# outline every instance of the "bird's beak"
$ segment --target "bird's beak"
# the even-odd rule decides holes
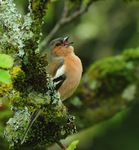
[[[66,42],[68,42],[69,37],[68,36],[63,39],[63,43]]]
[[[71,45],[72,44],[74,43],[72,42],[67,41],[69,40],[69,37],[68,36],[64,38],[63,41],[64,45],[67,47]]]

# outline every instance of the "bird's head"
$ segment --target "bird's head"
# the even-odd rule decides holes
[[[59,57],[68,55],[69,54],[74,52],[74,50],[73,46],[70,45],[74,42],[69,42],[69,37],[64,37],[66,38],[59,38],[54,40],[50,42],[50,46],[52,47],[52,55],[55,56]]]

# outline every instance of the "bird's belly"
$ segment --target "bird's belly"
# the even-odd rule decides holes
[[[59,91],[61,94],[61,99],[64,100],[68,98],[74,93],[78,86],[80,82],[81,76],[81,74],[79,75],[75,77],[76,76],[72,76],[71,75],[70,80],[67,81],[69,83],[65,86],[64,84],[66,84],[66,81],[65,82],[61,87],[59,90]]]

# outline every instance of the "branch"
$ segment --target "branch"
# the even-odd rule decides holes
[[[54,27],[50,32],[44,39],[40,44],[40,50],[44,50],[44,49],[49,42],[57,32],[63,25],[68,23],[74,20],[83,14],[88,11],[89,7],[91,6],[94,1],[90,0],[84,7],[83,3],[82,6],[70,15],[68,15],[70,10],[69,9],[68,1],[65,1],[64,6],[64,7],[61,18],[59,20]]]
[[[65,23],[63,24],[68,23],[72,21],[77,18],[83,14],[88,11],[89,7],[91,6],[94,1],[90,0],[92,1],[88,2],[89,3],[85,6],[81,6],[79,10],[75,11],[72,15],[71,13],[71,16],[66,17],[63,21]]]
[[[23,16],[24,20],[22,22],[22,16],[17,10],[14,4],[14,0],[6,0],[2,2],[0,15],[8,30],[5,34],[9,36],[9,33],[16,33],[16,29],[18,31],[17,35],[13,36],[13,43],[15,40],[16,47],[22,46],[23,52],[22,59],[16,60],[13,68],[9,67],[10,62],[8,62],[8,68],[7,65],[4,69],[10,69],[10,71],[12,78],[11,82],[12,86],[7,87],[7,91],[10,87],[11,92],[4,96],[9,98],[11,102],[11,106],[13,113],[13,117],[8,120],[4,133],[4,136],[9,143],[10,147],[18,149],[28,146],[32,150],[32,146],[36,146],[40,144],[44,145],[45,144],[49,145],[67,137],[67,136],[72,134],[76,132],[75,124],[74,122],[75,118],[69,114],[66,108],[62,102],[59,93],[56,92],[55,87],[51,78],[48,74],[46,69],[48,65],[46,55],[41,56],[40,54],[35,51],[38,49],[41,33],[41,29],[47,5],[50,0],[29,0],[29,11],[30,11],[27,15]],[[17,51],[13,46],[14,55]],[[65,7],[65,16],[67,11]],[[41,112],[38,116],[37,112]],[[12,20],[8,21],[10,17]],[[17,22],[19,18],[19,23]],[[33,119],[33,123],[31,122]],[[1,89],[4,90],[4,88]]]

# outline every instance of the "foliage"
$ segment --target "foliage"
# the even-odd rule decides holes
[[[69,146],[67,149],[68,150],[72,150],[76,149],[76,147],[79,142],[79,140],[75,140],[77,141],[73,141]]]
[[[4,69],[8,69],[12,67],[13,65],[13,59],[9,56],[5,54],[0,54],[0,69],[1,67],[0,72],[0,82],[7,84],[11,84],[11,77],[8,70],[4,70]]]
[[[3,68],[7,69],[12,67],[13,65],[13,59],[9,56],[5,54],[0,54],[0,67]]]

